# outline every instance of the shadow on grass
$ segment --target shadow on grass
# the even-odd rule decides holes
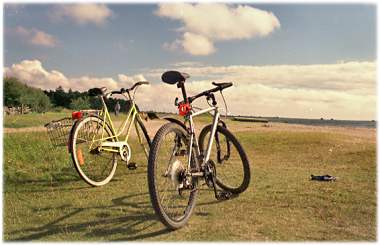
[[[83,207],[73,207],[69,204],[54,207],[50,206],[42,207],[31,207],[33,212],[45,212],[58,211],[65,214],[41,226],[37,227],[22,229],[8,233],[7,236],[12,238],[6,240],[11,241],[49,240],[69,240],[73,233],[79,234],[81,238],[75,238],[71,240],[97,240],[120,241],[136,240],[155,237],[172,232],[162,225],[154,213],[148,198],[148,192],[144,193],[137,193],[113,199],[111,205],[106,205]],[[123,208],[128,208],[130,215],[127,213],[118,217],[111,217],[114,213],[111,211],[117,211]],[[81,222],[74,221],[68,221],[71,219],[81,220],[84,214],[86,218],[91,216],[95,213],[95,219]],[[221,202],[216,200],[209,202],[199,202],[197,206],[217,204]],[[210,215],[206,212],[196,212],[192,215],[202,216],[204,217]],[[57,238],[55,237],[68,237],[68,239]],[[79,217],[74,217],[81,214],[83,214]],[[133,213],[135,209],[139,210]],[[146,196],[141,200],[142,196]]]
[[[52,187],[58,187],[60,191],[67,190],[72,190],[87,189],[94,188],[86,183],[72,167],[63,168],[60,172],[50,174],[50,175],[44,178],[36,179],[29,179],[18,176],[17,177],[13,176],[10,177],[6,176],[4,178],[4,192],[15,192],[24,193],[45,192]],[[134,175],[139,175],[146,174],[146,171],[131,171],[125,172],[121,175],[116,176],[110,181],[115,182],[122,182],[125,176]],[[66,184],[70,184],[79,183],[82,182],[83,186],[79,187],[61,188]]]
[[[68,213],[40,227],[21,229],[7,234],[14,238],[9,241],[24,241],[46,239],[50,236],[61,237],[70,233],[84,233],[83,241],[88,239],[84,238],[94,238],[98,240],[133,240],[147,238],[157,236],[171,231],[165,228],[152,231],[148,230],[159,222],[153,212],[149,212],[150,204],[146,201],[132,201],[134,197],[148,195],[148,193],[139,193],[112,199],[112,205],[83,207],[73,207],[70,205],[63,205],[56,207],[33,208],[34,212],[57,210],[65,211],[70,210]],[[94,211],[101,210],[96,214],[97,220],[81,222],[67,222],[67,220],[84,212]],[[125,207],[140,208],[139,212],[130,215],[126,214],[121,217],[111,217],[110,211]],[[112,235],[129,234],[124,238],[112,238]]]

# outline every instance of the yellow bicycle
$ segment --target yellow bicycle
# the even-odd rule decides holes
[[[102,103],[102,109],[98,111],[94,110],[90,115],[84,117],[81,112],[73,112],[73,118],[77,119],[70,132],[69,144],[69,148],[75,168],[84,181],[93,186],[101,186],[107,184],[112,178],[116,170],[118,156],[123,161],[127,163],[129,168],[136,168],[135,164],[129,162],[132,154],[130,146],[128,142],[132,126],[135,126],[138,141],[145,153],[146,158],[148,158],[151,141],[139,114],[139,110],[135,103],[134,98],[137,89],[140,85],[149,84],[149,82],[138,82],[128,89],[123,89],[106,93],[106,88],[93,88],[88,91],[89,96],[95,96],[99,97]],[[131,106],[127,114],[126,118],[116,131],[106,104],[106,100],[114,94],[118,94],[122,95],[131,102]],[[130,95],[133,91],[133,96]]]

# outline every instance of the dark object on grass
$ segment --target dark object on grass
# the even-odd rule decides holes
[[[336,177],[328,175],[319,176],[311,175],[311,180],[322,181],[336,181]]]
[[[150,120],[159,119],[161,118],[154,112],[147,112],[147,115]]]

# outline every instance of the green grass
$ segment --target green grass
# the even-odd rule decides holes
[[[4,240],[84,241],[152,240],[159,241],[204,241],[208,240],[217,241],[225,240],[242,241],[303,241],[307,240],[354,241],[376,241],[376,145],[372,143],[353,141],[350,137],[332,133],[304,132],[272,132],[240,132],[236,134],[245,148],[252,167],[252,177],[249,189],[237,198],[221,202],[215,200],[211,191],[203,187],[198,196],[197,205],[189,223],[182,229],[172,232],[168,231],[156,218],[149,199],[146,175],[146,162],[141,152],[134,150],[133,159],[141,166],[135,171],[128,170],[124,164],[120,162],[113,180],[105,186],[97,188],[90,187],[79,178],[65,149],[54,150],[50,147],[45,133],[4,134],[4,173],[3,228]],[[310,174],[329,174],[339,177],[338,181],[329,183],[309,181]],[[137,149],[136,142],[132,142],[132,149]]]
[[[67,110],[65,110],[61,112],[55,112],[37,113],[33,113],[21,115],[5,115],[4,118],[4,127],[7,128],[17,128],[30,127],[43,126],[47,123],[53,120],[57,120],[66,117],[71,117],[71,112]]]
[[[57,120],[61,119],[65,117],[71,117],[72,110],[65,110],[58,112],[35,113],[26,114],[22,115],[8,115],[4,116],[4,128],[15,128],[36,127],[42,127],[47,123],[53,120]],[[124,120],[128,115],[125,113],[120,113],[120,115],[116,117],[114,113],[110,113],[112,120],[116,122]]]

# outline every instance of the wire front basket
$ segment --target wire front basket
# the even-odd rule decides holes
[[[49,123],[45,124],[45,126],[47,130],[48,136],[51,142],[54,147],[63,146],[67,146],[71,129],[73,125],[74,121],[72,118],[67,117],[62,119],[49,122]]]

